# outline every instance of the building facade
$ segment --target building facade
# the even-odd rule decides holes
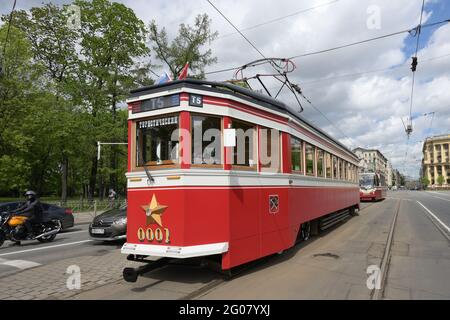
[[[443,187],[446,188],[450,187],[450,159],[449,155],[450,143],[450,134],[444,135],[426,138],[423,145],[422,175],[427,178],[431,187],[435,188],[439,188]]]
[[[352,151],[357,155],[360,160],[359,164],[359,168],[360,172],[375,172],[379,173],[383,175],[387,183],[389,183],[388,176],[392,177],[392,173],[388,175],[388,160],[379,150],[375,149],[367,149],[359,147]],[[390,186],[392,186],[392,179],[390,179]]]
[[[387,185],[389,188],[393,186],[394,185],[393,176],[393,169],[392,165],[390,161],[388,161],[387,164],[386,173],[386,177]]]

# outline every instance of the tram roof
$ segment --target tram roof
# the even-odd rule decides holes
[[[318,134],[324,136],[335,143],[355,157],[357,156],[351,150],[331,136],[315,126],[303,117],[289,108],[289,106],[282,102],[269,96],[226,82],[216,82],[193,79],[185,79],[183,80],[177,80],[158,85],[147,86],[132,90],[131,89],[129,98],[135,98],[144,94],[148,94],[166,91],[167,90],[184,87],[196,89],[200,89],[205,91],[228,94],[251,102],[256,102],[272,110],[288,114],[292,116],[309,127]]]

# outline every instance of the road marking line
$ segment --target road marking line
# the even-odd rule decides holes
[[[34,262],[25,260],[10,260],[5,262],[0,263],[0,265],[5,265],[14,267],[23,270],[39,266],[42,264]]]
[[[440,223],[443,228],[449,233],[450,233],[450,228],[446,225],[432,212],[419,201],[416,202],[418,203],[433,217],[436,221]]]
[[[6,253],[0,254],[0,256],[6,256],[11,255],[28,252],[49,249],[66,246],[79,244],[88,242],[92,242],[94,240],[87,239],[89,240],[85,240],[73,242],[62,244],[51,246],[42,247],[38,248],[29,249],[25,250],[17,251]]]

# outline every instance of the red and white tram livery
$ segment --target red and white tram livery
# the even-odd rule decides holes
[[[134,90],[128,100],[129,117],[128,124],[128,182],[127,241],[122,248],[122,253],[130,255],[184,258],[215,255],[221,259],[221,267],[225,270],[292,247],[298,238],[307,235],[312,223],[331,214],[358,208],[360,199],[357,172],[358,158],[351,151],[322,131],[316,128],[280,101],[231,84],[187,79]]]

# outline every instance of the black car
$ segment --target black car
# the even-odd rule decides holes
[[[50,219],[56,219],[60,221],[62,226],[62,230],[70,228],[74,226],[74,219],[72,210],[69,208],[65,208],[61,207],[51,204],[45,203],[41,203],[44,215]],[[0,214],[14,210],[21,206],[24,202],[19,201],[17,202],[12,202],[0,203]]]
[[[127,215],[126,211],[126,206],[122,206],[124,207],[109,210],[95,217],[91,224],[89,226],[89,233],[91,237],[96,240],[107,241],[117,240],[122,239],[126,239]]]

